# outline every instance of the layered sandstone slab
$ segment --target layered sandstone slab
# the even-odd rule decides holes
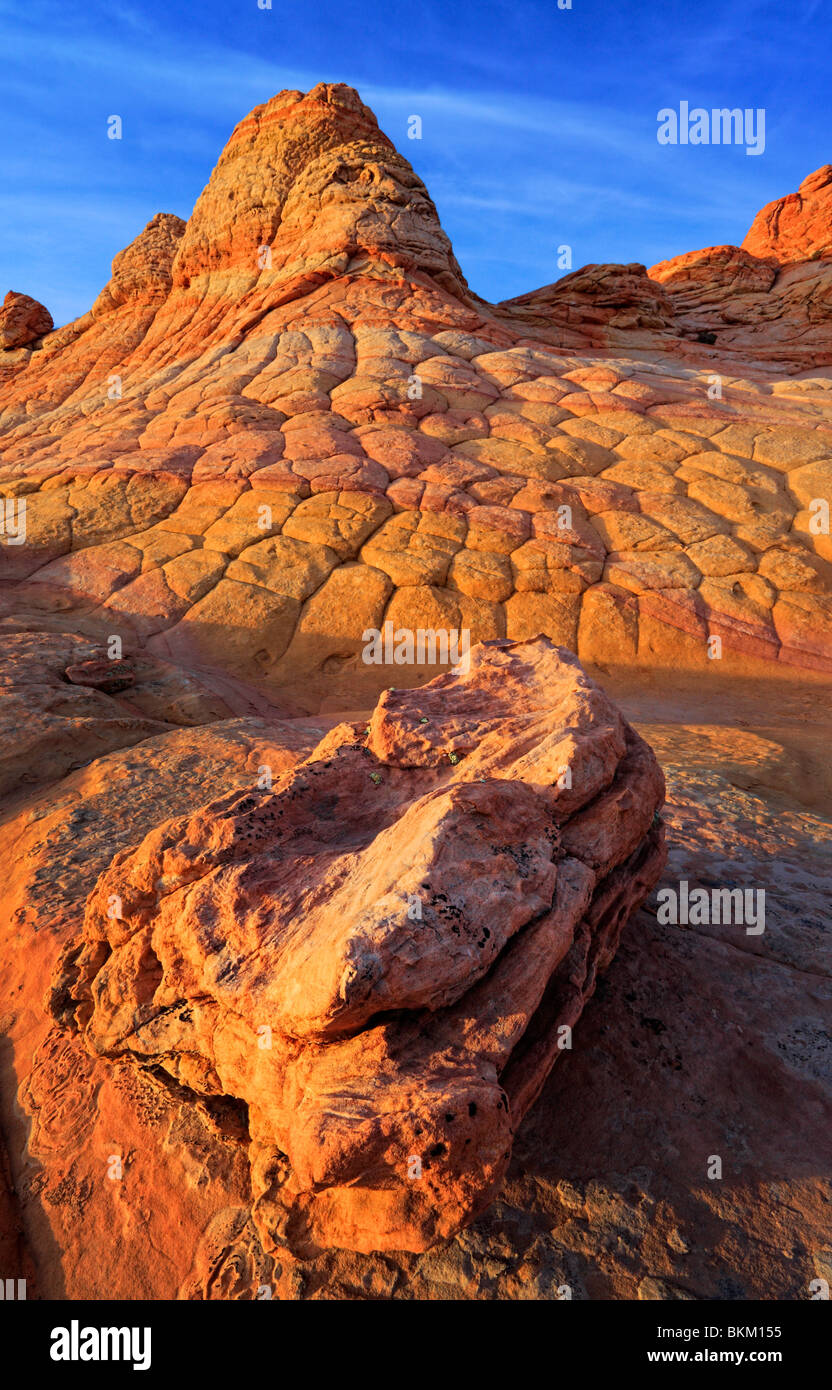
[[[542,639],[524,643],[495,642],[476,648],[467,671],[444,675],[419,692],[387,691],[366,727],[342,723],[270,790],[244,790],[159,827],[135,850],[118,855],[89,898],[83,941],[66,950],[52,996],[56,1016],[81,1031],[92,1054],[156,1065],[201,1096],[232,1096],[248,1105],[255,1220],[265,1247],[421,1250],[452,1235],[488,1205],[502,1182],[516,1131],[616,948],[623,923],[653,887],[665,861],[660,820],[664,781],[652,753],[570,654]]]
[[[162,821],[257,781],[262,764],[281,772],[309,753],[324,735],[324,720],[303,746],[299,725],[246,718],[169,731],[101,756],[50,785],[31,788],[14,814],[6,800],[0,835],[6,869],[0,969],[6,1068],[0,1100],[13,1189],[6,1226],[7,1269],[29,1276],[14,1233],[20,1225],[38,1271],[28,1297],[256,1299],[269,1284],[276,1299],[557,1299],[568,1284],[574,1298],[806,1298],[809,1282],[828,1269],[829,1099],[823,1022],[829,1009],[828,952],[824,948],[830,821],[823,797],[825,693],[725,680],[716,688],[667,680],[661,692],[652,681],[638,697],[621,691],[622,703],[659,758],[669,784],[664,819],[671,856],[660,883],[766,885],[766,932],[749,938],[742,928],[660,926],[649,903],[631,921],[567,1052],[514,1137],[511,1165],[497,1201],[452,1241],[415,1256],[330,1250],[293,1261],[283,1247],[266,1255],[252,1221],[245,1107],[225,1096],[199,1097],[156,1068],[87,1054],[82,1037],[55,1023],[42,1003],[59,950],[81,938],[85,900],[117,850],[129,850]],[[723,1183],[709,1182],[703,1158],[704,1152],[731,1155]],[[806,1164],[805,1135],[814,1130],[821,1146],[819,1163]],[[125,1160],[121,1182],[104,1177],[114,1152]],[[120,1259],[101,1259],[117,1231]],[[735,1152],[738,1117],[746,1143]]]

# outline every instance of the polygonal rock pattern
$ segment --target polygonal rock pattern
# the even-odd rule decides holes
[[[768,240],[692,253],[662,266],[588,266],[528,295],[493,307],[469,291],[425,188],[351,88],[323,83],[308,93],[282,92],[238,124],[189,222],[160,213],[113,263],[113,276],[88,315],[44,338],[36,352],[12,353],[0,376],[1,490],[9,506],[25,510],[25,535],[0,546],[0,573],[73,610],[94,611],[99,633],[175,661],[222,667],[277,692],[287,708],[309,712],[365,679],[368,702],[379,694],[361,663],[363,632],[385,624],[466,627],[474,641],[545,633],[590,661],[710,668],[715,649],[732,670],[774,661],[784,670],[830,668],[832,550],[823,515],[830,498],[828,261],[814,231],[827,184],[822,170],[767,220]]]
[[[83,943],[66,951],[52,997],[56,1015],[80,1028],[92,1053],[153,1061],[201,1096],[230,1095],[248,1105],[255,1221],[267,1250],[284,1241],[296,1249],[421,1250],[452,1234],[490,1203],[506,1171],[513,1133],[541,1087],[632,912],[651,890],[664,864],[661,773],[651,752],[569,654],[542,638],[525,644],[500,641],[476,647],[469,669],[440,677],[419,692],[390,690],[383,696],[366,728],[343,723],[269,791],[243,790],[154,830],[135,851],[119,854],[89,899]]]

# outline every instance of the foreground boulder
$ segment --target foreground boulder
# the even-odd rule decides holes
[[[82,1033],[91,1053],[112,1057],[131,1053],[200,1095],[234,1097],[248,1104],[255,1221],[263,1244],[308,1253],[324,1247],[420,1250],[454,1234],[492,1201],[505,1174],[517,1125],[535,1098],[617,945],[622,926],[656,882],[663,866],[662,775],[651,751],[569,653],[542,639],[521,643],[497,641],[476,648],[469,663],[420,690],[385,692],[368,725],[342,723],[270,790],[243,790],[153,830],[137,850],[118,855],[88,898],[84,942],[65,951],[53,989],[53,1012]]]

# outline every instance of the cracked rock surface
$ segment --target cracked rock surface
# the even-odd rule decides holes
[[[385,625],[468,628],[474,641],[547,635],[586,662],[708,670],[715,638],[729,668],[749,675],[775,661],[786,674],[832,669],[832,544],[816,515],[832,498],[830,250],[822,235],[829,193],[828,167],[759,216],[742,247],[709,247],[654,267],[593,265],[503,304],[487,304],[468,287],[425,187],[351,87],[322,83],[308,92],[281,92],[238,123],[188,221],[159,213],[113,263],[113,275],[87,314],[28,345],[0,350],[0,498],[26,509],[25,537],[0,548],[0,623],[8,584],[17,583],[34,610],[61,608],[101,641],[115,631],[126,645],[189,666],[214,666],[261,687],[298,715],[341,707],[363,682],[361,705],[372,705],[383,687],[361,663],[362,632]]]

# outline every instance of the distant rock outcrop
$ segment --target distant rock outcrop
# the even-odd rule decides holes
[[[164,302],[169,292],[172,282],[171,268],[187,224],[183,220],[171,214],[160,214],[155,215],[136,239],[113,259],[111,279],[96,299],[91,312],[96,317],[130,302],[148,304]]]
[[[48,310],[40,302],[25,294],[9,291],[5,296],[0,313],[0,349],[8,350],[26,346],[50,332],[53,327],[53,320]]]
[[[238,124],[188,222],[161,214],[121,253],[90,312],[0,355],[0,993],[2,1008],[0,1275],[36,1271],[38,1296],[51,1299],[802,1298],[829,1270],[828,973],[822,928],[829,897],[823,713],[832,656],[832,264],[785,208],[768,243],[693,252],[646,273],[640,264],[590,266],[496,306],[468,288],[423,184],[351,88],[327,84],[277,95]],[[733,903],[768,894],[766,931],[750,935],[743,917],[640,914],[618,944],[620,929],[661,872],[668,824],[670,898],[696,882]],[[420,655],[418,638],[471,639],[470,670]],[[800,215],[816,229],[824,188],[805,182]],[[578,662],[618,692],[635,733]],[[707,1154],[729,1154],[724,1183],[709,1181]],[[574,1034],[570,1031],[617,947],[616,960]]]
[[[758,213],[742,243],[742,248],[757,257],[773,257],[782,265],[821,258],[832,258],[832,165],[827,164],[812,173],[801,183],[797,192],[786,195],[768,204]]]

